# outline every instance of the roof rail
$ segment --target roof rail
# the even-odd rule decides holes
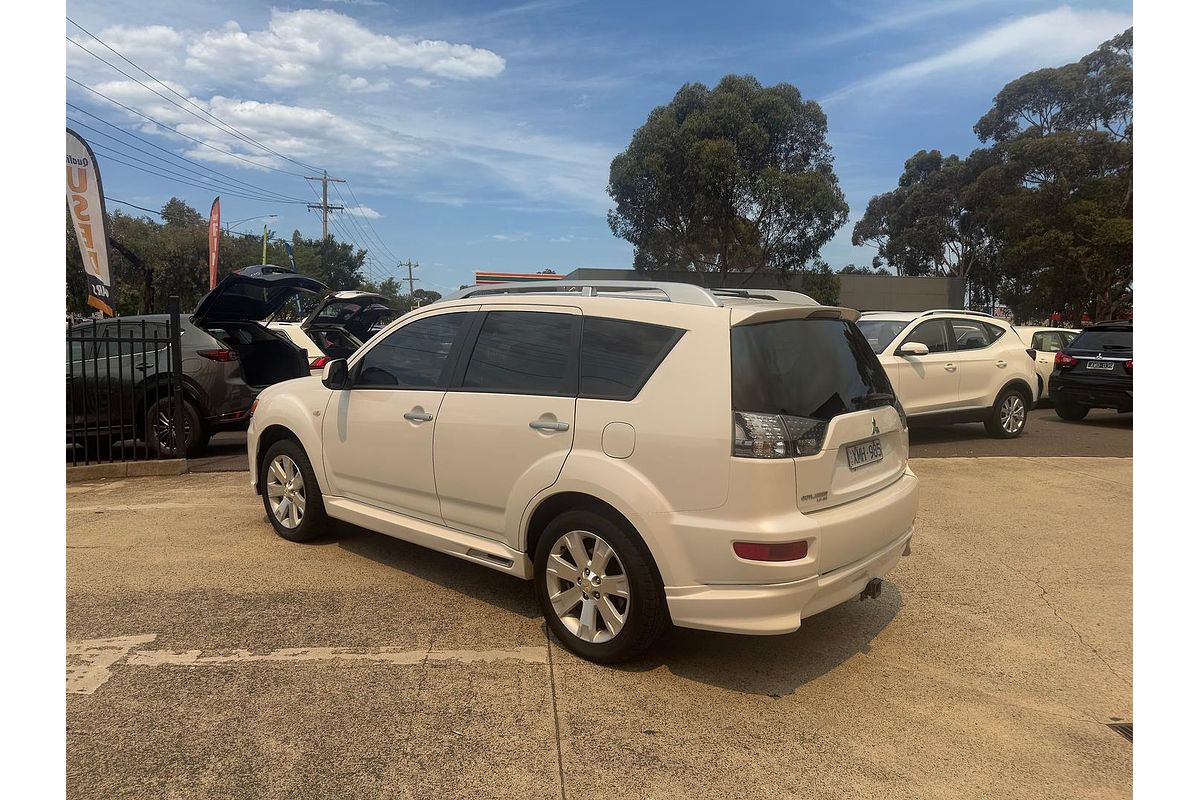
[[[750,299],[756,299],[771,300],[800,305],[821,305],[815,299],[803,293],[785,290],[712,288],[708,290],[717,297],[728,296]]]
[[[697,285],[685,283],[647,281],[585,280],[559,280],[555,281],[478,285],[466,287],[442,298],[439,302],[508,294],[559,294],[576,293],[586,296],[593,296],[632,293],[631,299],[642,299],[711,307],[721,307],[721,302],[711,291]]]
[[[989,313],[965,309],[930,309],[919,313],[919,316],[923,316],[936,313],[949,313],[985,317],[991,319],[1001,319]]]

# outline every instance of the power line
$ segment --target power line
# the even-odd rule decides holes
[[[67,40],[73,43],[113,69],[176,106],[218,129],[235,136],[245,142],[301,167],[314,170],[319,168],[282,154],[239,130],[173,89],[148,71],[125,56],[103,40],[80,25],[68,16],[66,20],[99,43],[122,60],[142,73],[159,85],[194,108],[200,111],[215,122],[202,118],[148,86],[68,36]]]
[[[391,259],[396,262],[399,262],[399,258],[386,245],[369,219],[364,214],[363,218],[368,227],[375,236],[376,240]],[[358,199],[351,185],[347,180],[346,186],[352,197],[357,208],[361,210],[364,206]]]
[[[114,162],[145,173],[175,181],[182,184],[210,191],[215,188],[211,185],[207,185],[195,182],[177,174],[173,174],[142,166],[125,161],[117,155],[96,145],[95,150]],[[223,188],[218,190],[229,195],[249,200],[267,203],[275,203],[284,202],[274,198],[251,195]],[[118,154],[130,158],[134,158],[125,154]]]
[[[302,174],[259,163],[231,152],[221,149],[201,140],[183,133],[155,119],[135,110],[71,77],[67,76],[68,81],[137,116],[150,122],[167,131],[219,153],[224,156],[231,157],[259,168],[266,169],[297,177],[304,178]]]
[[[165,164],[166,168],[138,158],[122,150],[117,151],[118,155],[148,166],[165,171],[171,169],[184,171],[211,183],[211,188],[218,191],[239,192],[247,194],[252,191],[258,193],[261,199],[267,201],[294,204],[303,204],[303,200],[290,199],[274,193],[266,194],[271,190],[261,190],[249,184],[249,189],[220,180],[199,171],[175,164],[166,159],[99,131],[79,121],[67,117],[80,127],[91,131],[95,134],[111,140],[118,146],[127,147]],[[110,147],[107,143],[102,147]]]
[[[201,163],[177,154],[173,152],[107,121],[100,117],[70,103],[66,103],[69,108],[86,115],[124,135],[143,143],[181,161],[188,163],[257,192],[274,195],[285,201],[305,202],[299,198],[294,197],[241,180]],[[67,117],[75,124],[113,141],[180,169],[185,169],[132,144],[116,138],[72,117]]]

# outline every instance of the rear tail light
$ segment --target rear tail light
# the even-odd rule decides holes
[[[733,547],[735,554],[742,559],[767,562],[783,562],[800,560],[806,558],[808,553],[808,540],[802,540],[793,542],[775,543],[733,542]]]
[[[1133,369],[1133,360],[1128,360],[1124,362],[1126,370],[1131,374]]]
[[[253,416],[255,410],[258,404],[258,398],[255,398],[249,410],[249,416]]]
[[[329,360],[327,356],[320,356],[311,360],[310,365],[310,369],[322,369]]]
[[[201,350],[197,352],[199,356],[212,360],[222,362],[231,362],[239,360],[237,352],[229,349],[217,349],[213,350]]]
[[[825,436],[827,423],[819,420],[792,416],[746,412],[733,412],[733,441],[732,454],[737,457],[756,458],[786,458],[815,455],[820,452]]]
[[[1032,348],[1027,348],[1025,351],[1032,360],[1036,360],[1038,351]]]
[[[1059,350],[1055,357],[1055,367],[1068,367],[1075,366],[1079,360]]]

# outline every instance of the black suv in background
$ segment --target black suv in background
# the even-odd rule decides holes
[[[1121,412],[1132,412],[1133,406],[1133,321],[1115,321],[1096,324],[1083,330],[1066,348],[1056,354],[1054,369],[1049,379],[1049,395],[1057,414],[1063,419],[1075,421],[1082,420],[1092,408],[1111,408]]]
[[[181,318],[184,443],[175,442],[174,401],[170,389],[169,316],[164,314],[120,317],[70,326],[68,335],[66,443],[84,445],[84,437],[100,446],[126,440],[142,440],[158,455],[176,457],[198,453],[215,431],[246,428],[251,404],[263,388],[282,381],[309,375],[309,366],[303,350],[267,330],[260,322],[300,293],[320,293],[328,290],[324,283],[279,266],[252,266],[230,274],[200,301],[191,318]]]

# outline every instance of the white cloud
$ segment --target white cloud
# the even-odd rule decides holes
[[[373,82],[364,77],[360,76],[353,77],[347,74],[343,74],[338,76],[338,83],[339,87],[347,91],[355,93],[372,93],[385,91],[391,88],[391,82],[386,79],[381,79]]]
[[[375,219],[380,219],[384,216],[374,209],[364,205],[347,207],[346,212],[350,214],[361,218],[374,220]]]
[[[1004,22],[940,53],[910,62],[844,88],[821,100],[825,104],[865,90],[879,91],[919,86],[922,81],[951,76],[956,78],[966,74],[990,69],[1027,70],[1060,65],[1077,59],[1130,25],[1132,19],[1126,14],[1096,10],[1078,11],[1066,5],[1053,10]]]
[[[505,60],[493,51],[468,45],[376,33],[349,16],[330,10],[311,9],[292,11],[273,9],[266,29],[245,32],[236,21],[227,22],[223,28],[202,33],[187,48],[188,69],[218,71],[226,77],[242,74],[274,88],[290,88],[321,82],[332,71],[384,70],[393,68],[410,69],[452,79],[493,78],[505,69]]]
[[[949,15],[987,3],[993,3],[997,0],[935,0],[935,2],[897,8],[894,3],[888,2],[885,11],[864,21],[861,25],[846,29],[839,33],[821,37],[820,44],[825,45],[838,44],[866,37],[884,31],[908,28],[919,22],[924,22],[939,17]]]
[[[491,239],[503,242],[520,242],[528,240],[530,237],[530,233],[518,233],[516,234],[494,234],[490,237]]]
[[[422,77],[410,77],[405,80],[405,83],[420,88],[430,88],[436,85],[434,81],[430,79]]]

